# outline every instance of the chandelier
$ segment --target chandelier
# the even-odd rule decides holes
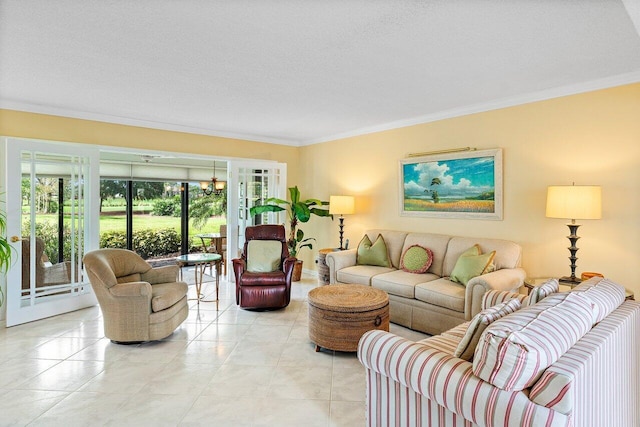
[[[213,175],[210,181],[201,181],[200,186],[202,190],[204,195],[208,196],[212,194],[218,196],[222,194],[225,190],[226,185],[226,181],[216,179],[216,166],[214,161]]]

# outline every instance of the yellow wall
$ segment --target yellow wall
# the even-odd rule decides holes
[[[4,110],[0,110],[0,135],[85,143],[121,147],[276,160],[287,164],[289,185],[299,185],[303,198],[328,199],[331,194],[351,194],[356,196],[356,214],[346,217],[345,237],[355,246],[365,230],[372,227],[459,235],[512,239],[524,247],[523,266],[531,276],[559,276],[569,273],[567,228],[563,220],[545,218],[546,186],[563,184],[597,184],[603,187],[603,220],[581,221],[577,271],[598,271],[634,290],[640,297],[640,283],[635,279],[636,257],[634,249],[640,238],[640,83],[619,87],[356,137],[298,148],[287,146],[150,129]],[[461,147],[470,146],[480,149],[502,147],[504,162],[504,217],[503,221],[413,218],[399,216],[399,161],[410,153]],[[316,268],[313,262],[319,248],[334,247],[338,245],[338,221],[314,217],[303,228],[307,235],[319,239],[313,251],[302,250],[306,269]]]
[[[56,141],[82,143],[113,147],[140,148],[138,149],[201,154],[224,157],[272,160],[287,163],[289,177],[297,177],[299,148],[290,146],[219,137],[160,130],[55,116],[6,110],[0,110],[0,135]]]
[[[523,266],[531,277],[569,275],[568,229],[564,220],[545,218],[546,189],[547,185],[590,184],[602,185],[603,195],[603,220],[583,220],[579,231],[577,272],[588,271],[600,272],[634,290],[640,299],[640,284],[634,275],[638,264],[635,248],[640,240],[640,83],[555,99],[309,146],[301,148],[301,163],[306,166],[300,185],[302,194],[326,199],[331,194],[351,194],[356,196],[356,214],[345,217],[345,233],[354,248],[367,228],[379,228],[510,239],[523,245]],[[418,218],[402,217],[399,213],[399,161],[411,153],[462,147],[503,148],[504,216],[503,221]],[[318,248],[338,246],[338,222],[318,218],[304,226],[306,234],[319,236]]]

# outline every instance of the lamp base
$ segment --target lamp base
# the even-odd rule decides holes
[[[558,279],[560,284],[567,285],[571,287],[572,288],[576,286],[582,282],[583,281],[576,277],[567,276],[565,276]]]

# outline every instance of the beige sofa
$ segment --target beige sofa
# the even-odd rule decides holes
[[[416,343],[383,331],[371,331],[364,334],[359,343],[358,357],[366,369],[367,426],[419,426],[464,427],[478,426],[565,427],[639,426],[640,420],[640,406],[637,401],[640,390],[640,307],[637,301],[624,301],[624,288],[596,277],[568,292],[553,294],[530,306],[523,307],[490,324],[481,334],[471,361],[452,356],[460,339],[462,326]],[[586,305],[568,295],[586,294]],[[527,380],[526,384],[514,385],[515,374]],[[485,365],[489,363],[498,370],[487,376]],[[518,358],[509,357],[513,347],[520,347]],[[567,305],[580,305],[574,313]],[[520,348],[523,341],[531,344]]]
[[[522,250],[520,246],[513,242],[499,239],[458,237],[438,234],[420,233],[376,229],[365,232],[373,242],[380,233],[385,240],[392,264],[392,268],[362,265],[356,265],[356,249],[330,253],[325,258],[330,271],[330,283],[353,283],[367,285],[386,291],[389,295],[390,303],[390,320],[394,323],[430,334],[438,334],[470,319],[480,311],[482,297],[487,290],[516,291],[524,284],[525,271],[520,268]],[[466,287],[448,279],[460,255],[474,244],[478,244],[483,252],[497,251],[494,259],[495,271],[471,279]],[[408,273],[399,269],[401,254],[415,243],[433,250],[433,263],[427,272],[423,274]]]

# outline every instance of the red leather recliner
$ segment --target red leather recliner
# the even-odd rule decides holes
[[[259,225],[247,227],[245,233],[245,242],[241,258],[233,259],[233,267],[236,280],[236,302],[241,308],[254,309],[277,309],[286,307],[290,301],[292,275],[296,258],[290,257],[286,241],[285,227],[281,225]],[[279,270],[264,272],[253,272],[247,270],[247,251],[249,243],[254,240],[260,240],[277,241],[281,243]]]

